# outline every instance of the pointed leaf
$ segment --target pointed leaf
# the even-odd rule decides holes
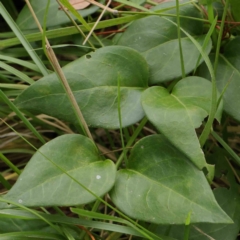
[[[95,200],[95,197],[62,171],[60,170],[62,169],[91,191],[97,195],[102,196],[111,189],[115,181],[115,166],[110,160],[102,161],[95,146],[90,139],[81,135],[71,134],[67,134],[56,138],[46,144],[39,149],[31,159],[18,179],[16,183],[9,192],[5,195],[5,199],[13,201],[26,206],[70,206],[74,205],[85,204]],[[57,168],[57,164],[61,169]],[[2,204],[0,207],[3,208]]]
[[[140,100],[142,91],[147,87],[148,69],[146,62],[136,51],[130,48],[118,46],[112,46],[99,49],[95,52],[86,55],[64,67],[63,70],[86,121],[91,126],[110,128],[119,128],[118,99],[118,78],[120,81],[121,108],[122,122],[123,127],[133,124],[140,120],[144,115]],[[41,79],[32,85],[27,89],[16,99],[15,103],[20,109],[28,111],[35,114],[44,113],[67,121],[72,123],[76,123],[76,118],[66,94],[55,73],[53,73]]]
[[[227,152],[217,146],[216,148],[211,150],[215,153],[209,156],[208,160],[213,164],[216,164],[216,178],[222,178],[227,179],[228,183],[230,183],[230,189],[219,187],[214,189],[213,192],[216,199],[221,208],[233,219],[234,223],[232,224],[217,224],[201,223],[192,225],[190,232],[189,240],[207,240],[211,239],[222,240],[236,240],[239,233],[240,219],[240,197],[238,189],[238,185],[235,178],[234,174],[232,172],[231,168],[226,160]],[[184,229],[184,225],[178,226],[172,226],[168,236],[175,237],[178,239],[183,239]],[[154,233],[159,234],[163,234],[169,229],[170,225],[159,225],[154,228]]]
[[[116,44],[131,47],[141,52],[149,65],[150,69],[150,74],[149,83],[154,84],[172,80],[181,76],[182,74],[179,48],[177,30],[177,26],[167,20],[168,18],[172,21],[176,21],[176,18],[172,17],[165,18],[157,16],[152,16],[134,21],[130,26],[120,37],[118,35],[115,39]],[[193,71],[198,61],[198,58],[200,54],[194,44],[182,32],[182,45],[184,61],[185,73],[187,74]],[[181,27],[189,33],[193,35],[201,35],[202,33],[203,23],[199,21],[195,21],[187,18],[181,18]],[[200,18],[202,17],[198,9],[191,4],[180,7],[180,15],[196,18]],[[200,36],[195,38],[202,46],[205,36]],[[211,42],[210,40],[205,50],[208,54],[211,49]],[[169,12],[176,14],[175,9]]]
[[[202,171],[198,170],[188,159],[169,143],[166,138],[161,135],[152,135],[141,140],[135,145],[130,155],[128,169],[119,171],[117,177],[115,185],[111,192],[111,198],[118,208],[131,217],[141,220],[159,224],[184,224],[190,211],[191,213],[191,223],[201,222],[224,223],[231,223],[232,221],[218,205],[214,198],[209,185]]]
[[[155,125],[158,130],[168,138],[171,143],[181,151],[201,170],[206,164],[205,158],[196,134],[195,128],[199,128],[203,120],[209,114],[211,103],[211,84],[208,80],[198,77],[188,77],[183,79],[176,84],[171,94],[164,87],[153,87],[149,88],[143,93],[142,100],[142,104],[145,112],[149,120]],[[217,116],[221,115],[221,108]]]

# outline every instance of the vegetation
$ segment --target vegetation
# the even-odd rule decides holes
[[[238,237],[240,218],[239,178],[240,168],[239,146],[240,98],[240,73],[239,14],[240,4],[238,0],[188,0],[157,3],[151,0],[117,0],[113,2],[100,1],[104,8],[84,2],[81,11],[74,1],[60,0],[31,0],[21,1],[1,0],[0,5],[1,22],[0,45],[0,156],[1,162],[0,239],[85,239],[114,240],[118,239],[189,240],[234,240]]]

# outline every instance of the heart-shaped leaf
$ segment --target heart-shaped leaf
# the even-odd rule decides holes
[[[235,183],[236,187],[232,187],[232,186],[228,189],[220,187],[216,188],[213,192],[216,199],[221,208],[234,220],[234,224],[214,224],[204,223],[194,224],[190,231],[189,240],[207,240],[211,239],[220,240],[236,240],[239,233],[240,213],[240,198],[238,190],[238,184]],[[178,239],[184,239],[184,231],[185,225],[178,225],[176,226],[172,226],[168,236],[175,237]],[[159,235],[163,234],[171,227],[168,225],[159,225],[154,228],[154,232]],[[224,159],[225,164],[229,166],[224,155],[220,155],[219,157]],[[223,174],[221,171],[221,176]]]
[[[211,84],[208,80],[198,77],[188,77],[183,79],[176,84],[171,94],[165,88],[156,86],[148,89],[142,94],[142,104],[145,112],[149,120],[155,125],[158,130],[168,138],[171,143],[181,151],[201,170],[206,164],[205,158],[196,134],[195,128],[199,128],[203,120],[209,114],[211,103]],[[222,107],[220,107],[216,117],[220,119]]]
[[[215,197],[220,205],[230,216],[233,215],[234,224],[214,224],[204,223],[194,224],[190,231],[189,240],[229,240],[236,240],[239,233],[239,219],[235,219],[239,216],[240,211],[239,204],[239,197],[234,199],[229,190],[222,188],[218,188],[214,193]],[[155,227],[155,234],[159,235],[163,234],[171,228],[168,236],[174,237],[178,239],[184,239],[184,232],[185,226],[181,225],[175,225],[170,227],[169,225],[159,225]]]
[[[134,218],[159,224],[184,224],[189,213],[191,213],[191,223],[203,222],[220,223],[232,223],[232,221],[222,209],[218,205],[213,195],[210,187],[202,171],[198,170],[188,159],[168,142],[166,138],[161,135],[152,135],[141,140],[134,146],[129,159],[128,169],[118,171],[116,182],[114,187],[111,192],[111,198],[118,208],[128,215]]]
[[[216,75],[216,79],[217,87],[220,93],[224,90],[223,101],[223,107],[226,112],[236,120],[240,121],[240,110],[239,112],[240,100],[239,90],[240,88],[240,37],[237,37],[229,43],[224,50],[224,54],[220,54],[218,64]],[[205,64],[200,66],[198,73],[202,76],[208,79],[211,79],[209,72]],[[211,62],[214,63],[215,56],[212,54],[210,57]]]
[[[108,128],[119,128],[118,97],[118,79],[120,83],[120,89],[122,124],[123,127],[133,124],[140,120],[144,115],[140,100],[142,91],[147,87],[148,72],[148,68],[147,64],[141,55],[133,49],[120,46],[109,46],[88,54],[73,62],[64,67],[63,70],[66,77],[88,125],[92,126]],[[65,92],[55,72],[41,79],[32,85],[27,89],[16,99],[15,103],[19,108],[36,114],[43,113],[65,120],[72,123],[76,123],[76,118]]]
[[[177,28],[171,21],[176,21],[176,18],[170,17],[166,18],[157,16],[152,16],[134,21],[130,26],[120,37],[118,35],[114,40],[116,44],[131,47],[142,53],[150,68],[150,73],[149,84],[155,84],[171,80],[182,76],[182,72],[181,67],[179,47],[178,41]],[[185,73],[190,73],[196,66],[200,54],[198,50],[191,40],[189,39],[182,33],[182,45],[184,61]],[[202,34],[203,24],[202,22],[186,18],[181,18],[181,27],[193,36]],[[180,7],[180,15],[196,18],[203,18],[196,7],[191,4]],[[195,39],[202,45],[205,37],[205,36],[200,36]],[[211,49],[211,42],[210,40],[205,50],[208,54]],[[175,13],[176,9],[170,11],[170,13]]]
[[[98,196],[102,196],[111,189],[115,181],[116,169],[114,164],[110,160],[102,161],[95,146],[91,140],[84,136],[75,134],[69,134],[67,135],[63,135],[54,139],[43,146],[38,150],[28,163],[24,170],[11,190],[5,195],[5,199],[13,201],[26,206],[70,206],[88,203],[96,199],[93,195],[83,188],[80,184],[81,184]],[[0,205],[1,208],[7,208],[7,206]]]
[[[51,1],[50,4],[48,13],[47,18],[47,27],[52,27],[63,24],[68,24],[66,23],[72,22],[70,20],[64,12],[63,10],[60,10],[57,1]],[[25,6],[22,10],[18,16],[17,21],[16,21],[19,27],[23,30],[37,29],[37,26],[27,5],[25,5]],[[45,13],[48,0],[40,0],[42,1],[34,0],[30,0],[31,5],[40,23],[43,23]],[[92,5],[91,7],[78,11],[81,15],[83,17],[90,15],[95,12],[99,9],[97,6]],[[74,16],[72,17],[76,20]]]

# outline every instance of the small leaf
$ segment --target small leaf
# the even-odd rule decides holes
[[[198,170],[188,159],[168,142],[166,138],[161,135],[153,135],[140,140],[134,147],[130,155],[128,169],[118,171],[117,177],[115,185],[110,194],[113,202],[122,211],[133,218],[158,224],[184,224],[189,212],[191,212],[191,223],[203,222],[220,223],[232,223],[232,221],[219,206],[214,198],[210,187],[202,171]]]
[[[97,195],[102,196],[111,189],[115,181],[115,175],[116,173],[115,166],[110,160],[102,161],[98,154],[98,151],[90,139],[81,135],[71,134],[67,134],[56,138],[46,144],[39,149],[31,159],[20,176],[15,184],[9,192],[5,195],[5,199],[13,201],[28,207],[43,206],[70,206],[88,203],[96,199],[92,194],[87,191],[57,167],[56,164],[60,167],[84,186]],[[3,207],[1,204],[0,208],[7,208],[7,206]]]
[[[63,70],[66,77],[88,125],[93,127],[114,128],[119,128],[118,103],[118,77],[120,80],[120,88],[122,127],[126,127],[139,121],[144,115],[140,100],[142,91],[147,87],[148,72],[148,68],[147,64],[141,55],[133,49],[119,46],[108,46],[88,54],[73,62],[64,67]],[[55,72],[39,80],[24,91],[15,101],[17,107],[35,114],[43,113],[48,115],[53,116],[72,123],[76,123],[76,118],[65,92]]]
[[[200,169],[207,167],[204,155],[196,134],[195,129],[201,126],[203,119],[209,114],[211,103],[211,84],[208,80],[198,77],[188,77],[183,79],[176,84],[171,94],[165,88],[156,86],[147,89],[142,96],[142,104],[145,112],[149,120],[155,125],[158,130],[168,138],[171,143],[181,151]],[[219,119],[221,115],[221,106],[217,114],[217,118]]]

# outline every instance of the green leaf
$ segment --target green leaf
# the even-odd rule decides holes
[[[240,4],[239,0],[230,0],[231,7],[231,11],[234,19],[236,22],[240,22],[240,14],[239,16],[240,10]]]
[[[218,224],[212,225],[214,224],[208,224],[204,223],[197,226],[200,230],[209,235],[215,239],[220,240],[233,240],[237,239],[237,238],[239,231],[240,217],[239,219],[240,209],[240,203],[239,205],[240,200],[239,195],[237,191],[235,192],[230,189],[231,190],[229,190],[225,188],[218,188],[214,190],[214,195],[219,204],[224,211],[234,220],[234,224]],[[197,240],[201,240],[203,239],[203,235],[195,230],[195,235],[192,239]]]
[[[46,239],[53,240],[62,240],[66,239],[66,238],[58,234],[46,233],[41,232],[37,231],[30,231],[28,232],[20,232],[10,233],[0,234],[0,238],[4,240],[29,240],[39,240],[43,239],[48,240]]]
[[[102,196],[111,189],[115,181],[115,175],[116,173],[115,166],[110,160],[102,161],[95,146],[90,139],[81,135],[73,134],[68,134],[56,138],[44,145],[36,152],[27,165],[15,184],[9,192],[5,195],[5,199],[13,201],[26,206],[69,206],[89,203],[95,200],[96,198],[82,187],[79,182],[95,194],[99,196]],[[68,177],[67,172],[72,178]],[[62,170],[66,172],[65,174]]]
[[[145,18],[134,21],[126,31],[120,36],[116,36],[114,40],[115,44],[131,47],[138,51],[143,55],[150,67],[150,76],[149,83],[154,84],[171,80],[180,77],[182,74],[181,69],[180,56],[178,44],[177,26],[163,17],[157,16],[150,16]],[[182,31],[182,47],[186,74],[194,70],[199,56],[199,52],[193,43],[187,38]],[[201,21],[185,18],[181,18],[181,28],[185,29],[190,34],[194,36],[202,34],[203,24]],[[202,17],[197,8],[190,4],[180,8],[180,14],[187,17],[187,16],[195,18],[202,18]],[[205,36],[200,36],[195,39],[202,45],[203,43]],[[211,42],[209,42],[205,52],[209,53],[211,49]],[[176,9],[169,11],[165,13],[172,13],[176,14]],[[171,21],[176,21],[176,17],[168,17]],[[158,5],[155,10],[159,8]]]
[[[237,37],[228,44],[227,45],[224,50],[224,54],[220,54],[218,64],[216,75],[216,82],[218,90],[221,93],[226,87],[226,90],[223,96],[223,107],[226,112],[236,120],[240,121],[240,110],[239,112],[240,98],[239,92],[240,84],[240,45],[239,40],[240,42],[240,37]],[[205,65],[200,66],[198,71],[200,75],[207,79],[211,79],[208,71]],[[215,55],[211,54],[210,59],[213,64]]]
[[[213,190],[214,195],[218,203],[223,210],[233,219],[234,223],[232,224],[219,224],[201,223],[192,225],[191,227],[189,240],[207,240],[211,239],[222,240],[236,240],[239,232],[240,214],[240,198],[238,189],[239,187],[238,183],[236,183],[236,179],[229,164],[225,159],[228,158],[228,154],[226,150],[219,148],[217,146],[211,149],[212,154],[208,156],[207,160],[212,164],[216,164],[215,180],[220,179],[224,179],[231,185],[230,189],[223,188],[219,187]],[[148,229],[158,235],[164,234],[168,231],[168,236],[175,237],[179,239],[183,239],[184,227],[183,225],[178,226],[160,225],[153,225],[152,229]]]
[[[120,79],[120,83],[122,126],[123,127],[133,124],[140,120],[144,115],[140,100],[142,91],[147,87],[148,72],[148,68],[146,63],[142,56],[134,50],[130,48],[118,46],[110,46],[99,49],[95,52],[90,53],[71,63],[64,67],[63,70],[86,121],[89,126],[109,128],[119,128],[118,103],[118,78]],[[76,123],[76,118],[64,90],[55,73],[48,76],[44,77],[33,84],[18,97],[15,102],[18,108],[28,111],[35,114],[44,113],[67,121],[72,123]]]
[[[93,220],[88,220],[84,218],[67,217],[65,216],[53,214],[48,214],[40,212],[38,212],[38,215],[39,215],[50,222],[54,223],[72,225],[79,225],[83,226],[87,228],[91,228],[103,230],[117,232],[141,237],[145,237],[135,229],[131,227],[115,224]],[[0,216],[5,217],[26,219],[33,220],[39,220],[38,216],[34,215],[35,214],[25,211],[21,210],[9,209],[3,209],[5,210],[0,210]],[[169,238],[167,237],[163,239],[166,240],[174,240],[173,238]]]
[[[170,144],[164,136],[160,135],[153,135],[140,140],[134,147],[130,155],[128,169],[118,171],[116,182],[114,187],[110,193],[112,201],[122,211],[133,218],[158,224],[184,224],[189,212],[191,212],[191,223],[203,222],[220,223],[232,223],[232,221],[219,206],[214,198],[210,187],[202,171],[198,170],[185,156]]]
[[[142,53],[146,60],[149,65],[150,71],[149,83],[152,85],[163,82],[168,81],[181,77],[182,74],[180,58],[180,53],[178,45],[178,40],[176,39],[161,44]],[[184,64],[185,74],[189,74],[192,70],[193,71],[197,63],[199,64],[203,61],[202,57],[198,63],[199,52],[193,42],[188,38],[182,38],[181,42],[183,53]],[[196,38],[196,39],[202,46],[205,38],[205,35]],[[205,50],[209,54],[212,45],[210,40]]]
[[[9,218],[3,218],[0,215],[0,222],[1,226],[0,233],[16,232],[21,231],[33,231],[40,230],[43,232],[47,231],[48,232],[53,232],[53,230],[45,223],[41,220],[32,220],[14,219],[10,218],[12,216],[9,216]],[[57,232],[55,231],[54,231],[55,233]]]
[[[222,188],[218,188],[213,191],[216,199],[221,208],[234,220],[234,224],[218,224],[200,223],[193,226],[192,227],[190,232],[190,236],[189,240],[207,240],[211,239],[222,240],[236,240],[239,232],[240,214],[240,203],[239,205],[240,200],[239,195],[237,190]],[[169,235],[171,237],[175,237],[179,239],[183,239],[184,226],[172,226]],[[155,227],[154,233],[161,235],[165,233],[169,226],[160,225]]]
[[[32,237],[36,237],[36,239],[49,239],[56,239],[58,240],[62,239],[66,239],[55,230],[52,228],[47,224],[41,220],[39,219],[27,219],[25,216],[25,219],[21,219],[21,217],[15,218],[17,217],[11,214],[11,210],[7,209],[4,210],[6,211],[10,211],[5,215],[0,213],[0,239],[6,239],[2,237],[9,236],[9,239],[17,239],[16,236],[21,235],[23,240],[24,239],[28,239],[27,237],[29,237],[29,239],[35,239],[35,238]],[[71,232],[72,236],[73,234],[76,240],[77,240],[80,232],[80,229],[76,228],[77,227],[70,226],[70,224],[64,226],[62,223],[61,227],[61,231],[64,228]],[[23,210],[16,210],[14,211],[20,212]],[[15,235],[10,238],[11,234]],[[22,236],[25,235],[25,238]],[[16,235],[13,234],[15,233]],[[51,237],[52,234],[52,238]],[[55,238],[54,237],[55,234]]]
[[[129,26],[123,34],[116,35],[114,41],[116,44],[130,47],[140,52],[144,52],[155,47],[164,43],[178,38],[177,31],[177,27],[170,22],[165,18],[158,16],[150,16],[135,21]],[[195,21],[191,19],[183,18],[181,20],[181,27],[188,31],[192,35],[202,35],[203,23],[199,21]],[[187,5],[180,8],[180,14],[187,16],[198,18],[201,18],[201,15],[197,9],[191,5]],[[172,13],[176,14],[176,10],[172,10],[165,13]],[[160,8],[162,4],[152,9],[156,10]],[[169,17],[171,20],[176,22],[176,18]],[[185,37],[185,36],[182,32],[182,36]]]
[[[69,19],[64,12],[64,11],[60,10],[57,1],[51,1],[48,13],[47,20],[47,26],[45,27],[52,27],[60,25],[69,23],[70,21]],[[22,10],[18,16],[17,21],[16,21],[20,29],[24,30],[37,29],[37,26],[27,5],[25,5],[25,6]],[[31,0],[30,2],[35,13],[38,19],[43,26],[43,20],[48,0],[40,0],[42,1]],[[79,12],[83,18],[95,12],[99,9],[97,6],[92,5],[92,6],[86,9],[80,10],[79,11]],[[72,16],[75,21],[77,17]]]
[[[165,88],[156,86],[146,89],[142,96],[142,104],[145,112],[148,118],[156,127],[161,133],[165,135],[171,143],[181,151],[200,169],[207,167],[204,155],[196,134],[195,129],[201,126],[203,119],[209,114],[211,103],[211,84],[208,80],[198,77],[188,77],[183,79],[176,84],[171,94]],[[220,120],[221,112],[221,107],[220,107],[216,117]]]

